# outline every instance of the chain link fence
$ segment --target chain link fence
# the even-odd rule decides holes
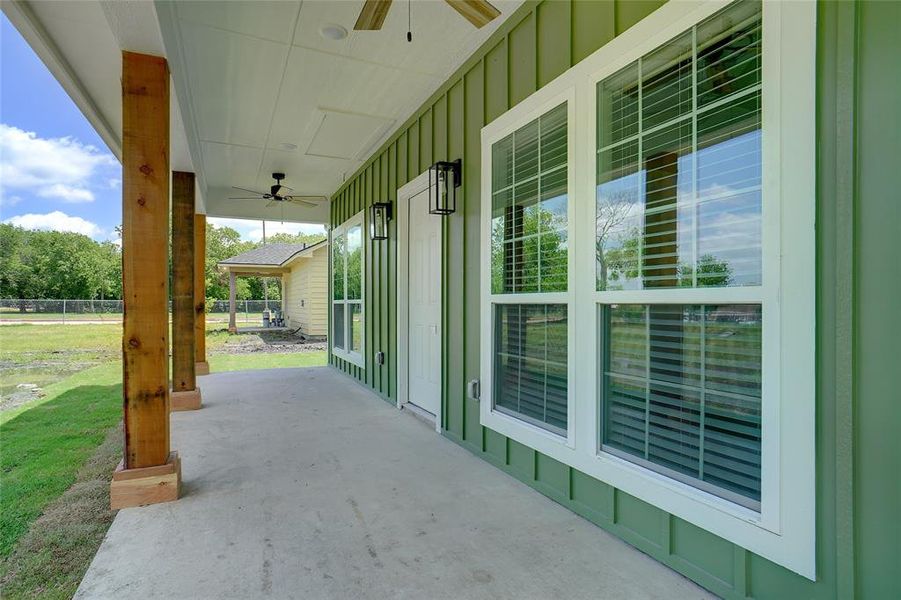
[[[0,322],[84,323],[89,322],[121,322],[123,310],[122,300],[41,299],[0,299]],[[267,302],[263,300],[238,300],[236,304],[236,324],[262,326],[263,312],[267,307]],[[227,323],[229,316],[229,301],[207,299],[207,323]],[[280,302],[269,300],[268,305],[269,310],[280,310]]]

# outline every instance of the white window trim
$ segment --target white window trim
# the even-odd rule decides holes
[[[346,240],[348,230],[356,226],[360,226],[361,230],[361,297],[359,301],[361,309],[360,313],[364,323],[364,333],[361,337],[361,347],[356,351],[348,351],[350,335],[346,332],[352,331],[352,325],[349,329],[349,314],[347,308],[348,303],[346,299],[337,302],[345,306],[344,332],[342,332],[344,339],[344,348],[339,348],[332,343],[332,354],[342,359],[365,369],[365,324],[366,320],[365,299],[366,294],[365,283],[366,239],[365,215],[366,210],[360,212],[333,229],[331,233],[332,241],[336,236],[344,235]],[[335,330],[334,311],[333,307],[336,303],[333,291],[330,295],[330,304],[333,341],[337,337]],[[346,260],[346,250],[345,252],[344,287],[346,296],[347,277]],[[331,264],[330,274],[334,272],[334,251],[330,255]],[[330,288],[333,284],[333,278],[330,282]],[[330,247],[334,248],[334,244],[330,243]]]
[[[569,192],[569,288],[565,294],[491,294],[491,261],[484,257],[481,272],[481,424],[580,470],[808,578],[815,580],[815,139],[815,85],[816,3],[763,2],[763,246],[764,286],[718,290],[717,301],[761,301],[764,309],[762,413],[762,495],[759,513],[603,451],[599,449],[600,373],[598,363],[598,302],[610,302],[611,292],[596,292],[594,263],[596,84],[731,3],[720,0],[669,2],[482,129],[482,211],[481,256],[491,256],[491,145],[565,100],[569,102],[568,124]],[[569,303],[569,386],[568,435],[564,438],[492,409],[493,302],[559,302],[562,295]],[[711,302],[710,290],[679,289],[616,293],[616,302],[648,303],[650,294],[663,303]]]

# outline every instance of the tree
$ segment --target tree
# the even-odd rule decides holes
[[[565,238],[565,218],[546,207],[546,202],[525,207],[519,206],[505,209],[508,214],[503,218],[494,218],[492,225],[491,255],[492,267],[492,289],[495,294],[507,291],[526,292],[540,291],[565,291],[567,283],[567,257],[568,249]],[[505,239],[505,218],[513,218],[521,228],[514,240]],[[516,251],[517,256],[511,258],[510,253]],[[508,277],[512,279],[512,289]]]
[[[327,237],[323,234],[311,234],[305,233],[291,234],[282,232],[271,235],[267,239],[267,243],[283,243],[296,244],[303,243],[310,245],[323,241]]]
[[[206,250],[205,273],[206,291],[207,297],[221,299],[229,298],[229,282],[228,274],[217,267],[219,262],[236,255],[253,249],[256,245],[251,242],[242,242],[238,231],[228,227],[215,227],[207,222],[206,237]]]
[[[112,243],[99,243],[84,235],[68,232],[46,231],[29,231],[4,223],[0,228],[0,293],[7,298],[71,298],[94,299],[102,294],[106,297],[118,297],[122,283],[113,283],[121,280],[118,250]]]

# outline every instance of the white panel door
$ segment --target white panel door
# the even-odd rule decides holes
[[[441,216],[429,215],[427,193],[423,192],[410,199],[408,204],[409,210],[409,309],[408,354],[409,402],[435,415],[440,411],[441,391],[441,264],[440,260],[441,226]]]

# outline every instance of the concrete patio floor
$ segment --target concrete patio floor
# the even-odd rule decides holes
[[[711,596],[695,584],[437,434],[430,426],[393,407],[330,367],[220,373],[200,378],[204,409],[172,414],[172,446],[183,457],[183,498],[176,502],[120,511],[75,595],[78,599],[173,598],[415,598],[419,599],[460,598],[705,598]]]

